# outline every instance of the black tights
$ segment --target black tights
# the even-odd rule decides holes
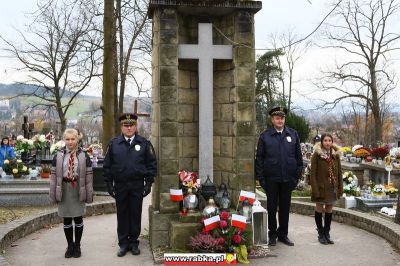
[[[73,238],[73,230],[72,219],[74,220],[75,226],[75,243],[76,245],[80,245],[80,243],[83,231],[83,218],[84,217],[81,216],[77,217],[73,217],[75,218],[69,217],[65,217],[64,220],[64,231],[68,244],[72,244],[74,243]]]

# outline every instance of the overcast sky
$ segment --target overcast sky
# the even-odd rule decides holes
[[[327,5],[332,1],[326,0],[311,0],[312,4],[307,0],[263,0],[263,8],[255,15],[256,43],[256,48],[271,48],[270,35],[276,33],[281,33],[291,29],[301,38],[307,35],[314,29],[330,10],[331,6]],[[331,55],[326,51],[321,51],[321,49],[311,48],[307,53],[300,61],[295,72],[295,88],[301,92],[294,96],[295,105],[309,107],[306,97],[314,97],[310,93],[312,87],[309,78],[318,75],[319,68],[321,62],[325,62]],[[36,0],[20,0],[16,1],[0,0],[1,5],[0,14],[0,34],[12,40],[16,31],[12,28],[24,29],[24,25],[29,23],[26,14],[34,11],[36,7]],[[14,64],[10,59],[0,58],[0,83],[10,83],[14,81],[21,81],[22,77],[13,70]],[[265,52],[259,49],[258,54]],[[97,95],[101,96],[98,91]]]

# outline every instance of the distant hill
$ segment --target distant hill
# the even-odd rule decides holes
[[[79,115],[90,111],[92,104],[99,105],[101,104],[101,97],[89,95],[80,94],[76,99],[73,106],[72,105],[68,112],[66,116],[70,119],[77,119]],[[37,91],[37,86],[29,84],[20,84],[16,83],[12,84],[0,84],[0,98],[5,97],[9,97],[24,93],[25,94],[32,94],[36,89]],[[138,101],[138,112],[143,113],[151,113],[151,97],[140,97]],[[17,109],[23,108],[33,103],[33,102],[37,102],[38,98],[27,96],[16,100],[21,103],[17,105]],[[124,112],[133,112],[134,101],[136,97],[131,96],[127,95],[124,100]]]
[[[28,84],[17,83],[9,84],[1,84],[0,82],[0,96],[7,97],[14,96],[18,94],[31,94],[35,91],[38,90],[38,88],[36,85]],[[99,98],[101,97],[93,96],[88,96],[80,94],[78,97],[82,97],[90,99],[93,98]],[[45,90],[39,87],[39,91],[40,92],[45,92]]]

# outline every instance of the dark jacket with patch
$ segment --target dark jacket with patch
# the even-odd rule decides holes
[[[258,180],[263,179],[276,182],[287,182],[292,181],[296,182],[300,178],[303,166],[303,163],[300,145],[300,141],[297,133],[295,130],[285,126],[281,135],[278,133],[275,128],[270,128],[266,130],[260,135],[257,147],[255,167],[256,173],[256,177]]]
[[[137,134],[135,136],[130,146],[123,135],[121,135],[112,139],[109,143],[107,152],[103,163],[104,177],[105,182],[114,182],[119,183],[126,182],[132,179],[142,179],[146,181],[146,183],[153,183],[157,172],[157,164],[154,149],[150,141]]]

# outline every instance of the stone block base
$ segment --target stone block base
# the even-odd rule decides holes
[[[149,238],[150,246],[153,250],[158,247],[167,246],[169,245],[169,227],[170,221],[175,221],[179,220],[180,214],[176,213],[160,213],[159,211],[155,211],[153,207],[149,205]]]
[[[169,247],[174,250],[189,250],[188,243],[189,245],[190,237],[195,235],[202,230],[202,226],[199,222],[195,223],[185,223],[172,221],[170,222],[169,243]]]

